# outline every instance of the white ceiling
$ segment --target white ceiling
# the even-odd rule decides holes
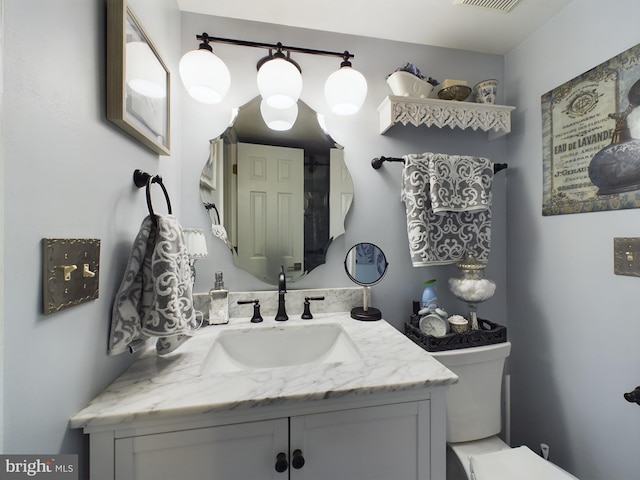
[[[454,0],[325,0],[321,1],[301,0],[177,0],[180,10],[198,13],[341,33],[494,54],[504,55],[544,24],[572,0],[521,0],[507,13],[474,6],[454,4]]]

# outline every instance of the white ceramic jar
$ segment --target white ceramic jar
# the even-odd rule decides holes
[[[427,98],[431,92],[433,88],[432,84],[408,72],[402,71],[398,71],[393,73],[387,78],[387,82],[393,94],[397,96],[402,96],[423,98]]]
[[[497,89],[498,81],[494,79],[489,79],[478,83],[474,86],[473,90],[476,103],[493,104],[495,103],[497,94]]]

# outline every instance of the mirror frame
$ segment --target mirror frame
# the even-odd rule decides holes
[[[371,286],[379,283],[386,274],[389,264],[383,251],[376,245],[370,242],[361,242],[354,245],[348,250],[344,261],[345,271],[350,280],[359,285],[364,286]],[[358,256],[351,262],[348,260],[355,250],[356,255],[358,255],[358,248],[366,245],[372,246],[371,259],[370,258],[371,264],[375,264],[375,268],[378,275],[375,280],[368,282],[363,281],[356,278],[357,272],[355,274],[350,271],[350,267],[358,264]],[[359,255],[362,257],[369,256],[369,252],[363,252]],[[378,253],[376,256],[376,250]]]

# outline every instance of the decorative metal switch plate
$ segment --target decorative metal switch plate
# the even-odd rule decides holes
[[[618,237],[614,239],[614,273],[618,275],[635,276],[640,276],[640,237]]]
[[[46,315],[98,298],[99,294],[99,271],[100,239],[58,239],[44,238],[42,242],[43,252],[43,310]]]

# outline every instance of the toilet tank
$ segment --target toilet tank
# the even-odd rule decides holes
[[[450,387],[447,393],[447,442],[464,442],[476,440],[496,435],[501,431],[502,380],[505,360],[510,353],[511,343],[506,342],[492,345],[439,352],[431,352],[432,356],[460,377],[458,383]]]

